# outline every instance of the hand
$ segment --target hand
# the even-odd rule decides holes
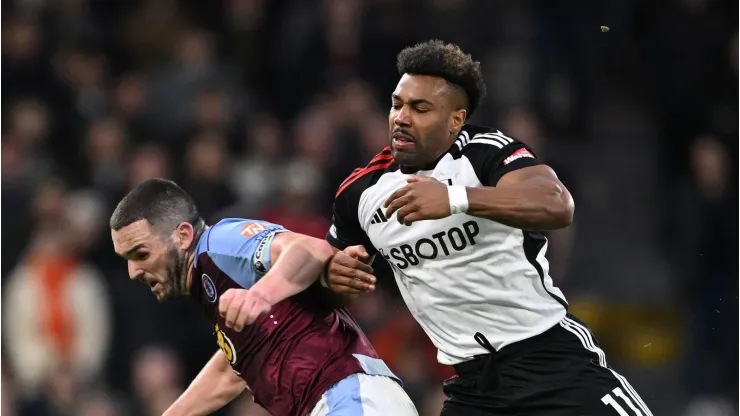
[[[344,251],[338,252],[333,256],[330,264],[327,270],[327,284],[330,290],[336,293],[355,294],[374,291],[376,278],[372,275],[373,269],[368,263],[370,259],[369,255],[362,245],[347,247]]]
[[[242,331],[245,326],[254,323],[260,315],[265,314],[271,309],[272,305],[256,292],[245,289],[229,289],[219,298],[219,315],[226,320],[226,327],[236,330],[238,332]]]
[[[384,203],[386,210],[386,218],[391,218],[392,214],[397,211],[398,215],[398,221],[407,226],[416,221],[438,219],[447,217],[451,215],[449,199],[447,186],[433,178],[422,176],[414,176],[407,179],[408,185],[395,191]]]

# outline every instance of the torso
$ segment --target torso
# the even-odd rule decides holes
[[[442,219],[416,222],[409,226],[399,224],[396,215],[385,221],[383,203],[393,192],[407,184],[406,179],[411,176],[391,165],[382,171],[369,173],[365,179],[353,184],[357,221],[368,241],[390,265],[401,293],[409,309],[438,349],[438,360],[444,364],[455,364],[487,352],[472,338],[477,331],[483,333],[496,349],[543,332],[557,323],[566,313],[564,297],[548,275],[548,264],[545,258],[546,238],[538,233],[520,230],[486,219],[459,213]],[[480,165],[485,158],[473,152],[500,151],[498,147],[483,143],[469,148],[474,141],[461,141],[460,146],[456,145],[430,169],[413,173],[434,178],[446,184],[473,187],[483,187]]]
[[[199,253],[194,271],[191,293],[214,326],[214,335],[219,346],[230,363],[235,373],[244,379],[256,402],[273,414],[286,415],[299,415],[308,414],[324,392],[332,385],[352,374],[361,373],[392,375],[381,361],[355,321],[346,310],[334,307],[320,300],[319,288],[314,287],[275,305],[268,314],[262,316],[239,333],[227,327],[218,312],[218,297],[230,289],[244,288],[220,268],[206,248]],[[208,244],[210,228],[203,237],[201,244]],[[249,262],[252,268],[269,267],[269,265],[253,265]],[[259,250],[259,241],[255,250]]]

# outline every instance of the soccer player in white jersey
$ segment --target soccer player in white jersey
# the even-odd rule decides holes
[[[432,40],[401,51],[396,62],[401,79],[391,97],[388,146],[365,167],[357,169],[341,184],[335,198],[333,223],[326,237],[337,252],[327,270],[324,282],[335,293],[352,295],[374,289],[375,278],[369,263],[377,254],[389,263],[406,305],[438,349],[438,361],[454,366],[457,376],[445,382],[443,416],[532,415],[652,416],[649,409],[628,382],[608,365],[605,355],[589,329],[567,311],[568,303],[548,274],[547,240],[541,232],[569,226],[575,209],[571,195],[550,167],[540,162],[529,147],[498,130],[465,123],[486,92],[479,64],[454,45]]]

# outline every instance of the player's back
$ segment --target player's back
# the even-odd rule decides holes
[[[237,374],[245,380],[257,403],[272,413],[281,415],[308,414],[328,388],[351,374],[360,373],[394,376],[376,353],[357,324],[347,311],[321,301],[322,289],[314,287],[274,305],[270,312],[240,332],[225,327],[225,321],[218,314],[218,297],[230,289],[249,288],[270,269],[270,245],[276,234],[287,230],[277,225],[259,221],[235,219],[226,219],[211,227],[201,237],[196,251],[191,294],[199,303],[214,326],[214,332],[219,346]]]

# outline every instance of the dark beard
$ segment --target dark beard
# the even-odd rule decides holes
[[[171,260],[167,268],[167,273],[171,280],[168,283],[169,288],[166,289],[172,292],[169,294],[176,296],[182,296],[185,292],[185,284],[187,277],[186,266],[187,268],[187,255],[181,252],[174,246],[168,249],[168,256]]]

